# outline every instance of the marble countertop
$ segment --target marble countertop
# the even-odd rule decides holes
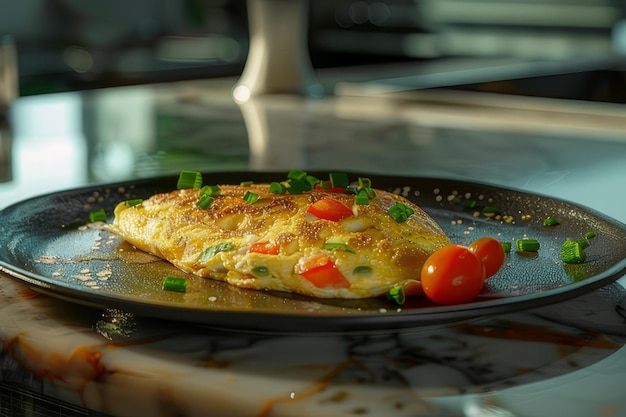
[[[0,276],[0,412],[3,416],[26,407],[45,415],[176,416],[524,416],[567,415],[572,417],[619,416],[626,412],[622,388],[626,380],[626,323],[618,311],[623,295],[621,281],[577,298],[537,309],[488,317],[465,323],[398,333],[305,335],[244,333],[140,317],[121,310],[90,308],[35,292],[27,284],[6,276]],[[509,187],[571,201],[626,223],[626,195],[621,191],[626,173],[626,120],[619,105],[538,100],[473,99],[461,95],[428,97],[407,92],[383,96],[336,95],[310,100],[289,96],[270,96],[239,105],[230,98],[231,79],[119,88],[21,98],[15,102],[0,141],[0,206],[5,207],[35,195],[90,185],[171,174],[185,168],[218,173],[222,171],[340,170],[380,174],[460,179]]]

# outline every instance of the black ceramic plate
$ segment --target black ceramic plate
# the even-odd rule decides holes
[[[288,294],[239,289],[223,283],[190,276],[187,293],[163,291],[160,286],[165,275],[182,275],[174,266],[134,250],[119,239],[104,231],[85,227],[89,211],[102,207],[109,213],[119,201],[130,198],[144,198],[154,193],[175,189],[177,178],[171,177],[95,186],[40,196],[13,205],[0,212],[0,270],[30,284],[37,290],[70,301],[100,308],[118,308],[146,316],[197,323],[220,328],[274,332],[360,332],[408,329],[457,322],[483,316],[537,307],[571,298],[608,284],[621,277],[626,267],[626,230],[624,225],[601,214],[568,202],[533,194],[481,184],[442,179],[361,175],[371,178],[375,187],[401,193],[422,207],[442,226],[453,242],[467,244],[481,236],[492,236],[506,242],[525,237],[539,239],[541,247],[537,254],[509,253],[502,271],[488,281],[483,294],[473,302],[455,306],[437,306],[422,298],[411,298],[400,308],[383,299],[347,300],[320,300]],[[587,262],[575,265],[563,265],[559,259],[560,246],[566,238],[580,238],[589,230],[597,234],[586,251]],[[244,180],[263,182],[284,179],[285,173],[205,173],[205,183],[239,183]],[[546,227],[542,222],[548,215],[557,218],[561,225]],[[486,217],[485,207],[496,209],[497,216]]]

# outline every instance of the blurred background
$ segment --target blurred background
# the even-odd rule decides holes
[[[0,34],[11,34],[17,47],[21,96],[25,95],[123,85],[241,74],[248,50],[248,26],[245,0],[107,0],[0,0]],[[454,58],[549,60],[620,55],[626,51],[626,2],[621,0],[315,0],[310,2],[309,43],[312,62],[316,69],[372,64],[433,62]]]

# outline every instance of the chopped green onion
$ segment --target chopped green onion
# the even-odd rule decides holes
[[[511,242],[506,241],[502,241],[500,242],[503,249],[504,253],[510,253],[512,246]]]
[[[563,263],[569,263],[567,264],[578,263],[582,263],[586,260],[586,256],[583,245],[581,245],[580,241],[568,239],[567,238],[561,247],[560,253],[560,257]]]
[[[322,181],[314,176],[308,175],[304,178],[304,182],[308,183],[311,189],[315,188],[315,186],[322,183]]]
[[[305,191],[307,191],[311,189],[311,188],[308,184],[303,181],[296,179],[289,179],[288,182],[287,192],[290,194],[301,194]]]
[[[240,186],[247,187],[251,186],[255,183],[252,181],[244,181],[240,183]]]
[[[372,187],[371,180],[368,178],[363,178],[359,177],[358,179],[358,183],[359,189],[367,189]]]
[[[187,281],[185,278],[181,278],[172,276],[167,276],[164,280],[162,284],[162,289],[167,291],[182,292],[186,292],[187,285]]]
[[[487,217],[489,217],[497,214],[498,213],[498,209],[492,206],[485,206],[482,210],[482,214]]]
[[[290,179],[303,180],[306,178],[307,174],[305,171],[294,169],[289,172],[287,176]]]
[[[325,181],[321,181],[320,184],[322,189],[326,190],[330,190],[331,188],[331,184],[329,182]]]
[[[251,204],[257,201],[260,197],[259,195],[253,192],[249,191],[248,191],[244,194],[243,198],[246,202]]]
[[[229,243],[221,243],[209,247],[205,249],[196,262],[200,264],[205,263],[216,255],[220,252],[231,250],[234,247]]]
[[[590,246],[590,243],[588,239],[586,238],[582,238],[576,240],[582,248],[583,249],[585,249]]]
[[[353,269],[352,273],[356,275],[360,275],[362,274],[364,275],[369,274],[373,272],[373,270],[370,266],[364,265],[360,265],[362,266],[358,266]]]
[[[403,287],[401,286],[396,286],[387,291],[386,296],[387,300],[388,300],[393,303],[399,305],[403,305],[406,299]]]
[[[461,198],[459,197],[455,197],[451,200],[453,204],[461,204],[462,202]]]
[[[252,269],[252,275],[257,276],[255,277],[261,278],[269,276],[269,271],[267,267],[263,266],[257,266]]]
[[[325,243],[324,248],[324,249],[328,250],[341,249],[351,253],[357,253],[354,249],[343,243]]]
[[[414,213],[414,210],[402,203],[398,203],[388,209],[388,213],[396,222],[401,223],[405,222],[408,218],[408,217]]]
[[[143,199],[140,198],[127,200],[126,199],[125,204],[126,207],[130,207],[138,205],[142,203]]]
[[[330,173],[329,176],[332,188],[338,188],[336,187],[347,188],[349,185],[349,181],[348,177],[346,173]]]
[[[272,182],[269,188],[269,192],[273,194],[284,194],[287,190],[287,188],[282,184],[278,182]]]
[[[196,205],[202,209],[206,209],[211,206],[211,205],[214,201],[214,197],[208,194],[204,194],[206,195],[201,195],[200,199],[196,202]]]
[[[585,234],[585,238],[588,239],[592,239],[596,237],[596,233],[594,231],[590,231],[586,233]]]
[[[360,205],[369,205],[369,201],[370,199],[365,189],[361,189],[358,193],[355,198],[355,204]]]
[[[219,186],[215,185],[204,185],[200,190],[200,194],[201,196],[206,195],[213,196],[217,196],[221,194],[221,190]]]
[[[91,223],[98,222],[104,222],[107,220],[107,216],[106,212],[103,207],[99,209],[94,211],[89,212],[89,220]]]
[[[370,199],[375,198],[376,196],[376,191],[372,188],[365,188],[364,190],[367,194]]]
[[[526,252],[536,252],[538,251],[540,247],[540,243],[535,239],[520,239],[516,240],[516,246],[519,251]]]
[[[545,226],[552,226],[559,225],[560,223],[558,220],[552,217],[546,217],[548,218],[544,219],[543,224]]]
[[[468,199],[463,201],[463,206],[467,208],[473,208],[477,205],[476,200]]]
[[[190,171],[184,170],[180,172],[178,181],[177,186],[178,189],[187,189],[192,188],[194,189],[201,188],[202,184],[202,174],[197,171]]]

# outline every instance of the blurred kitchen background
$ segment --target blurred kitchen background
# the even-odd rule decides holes
[[[0,0],[0,34],[12,36],[17,48],[19,68],[20,95],[27,95],[121,85],[236,75],[242,71],[248,50],[248,26],[245,0],[107,0]],[[430,63],[448,59],[474,58],[489,59],[554,60],[621,55],[626,52],[626,1],[620,0],[311,0],[310,5],[309,40],[311,59],[315,68],[345,67],[366,64],[405,63]],[[599,78],[624,76],[612,73],[599,74]]]

